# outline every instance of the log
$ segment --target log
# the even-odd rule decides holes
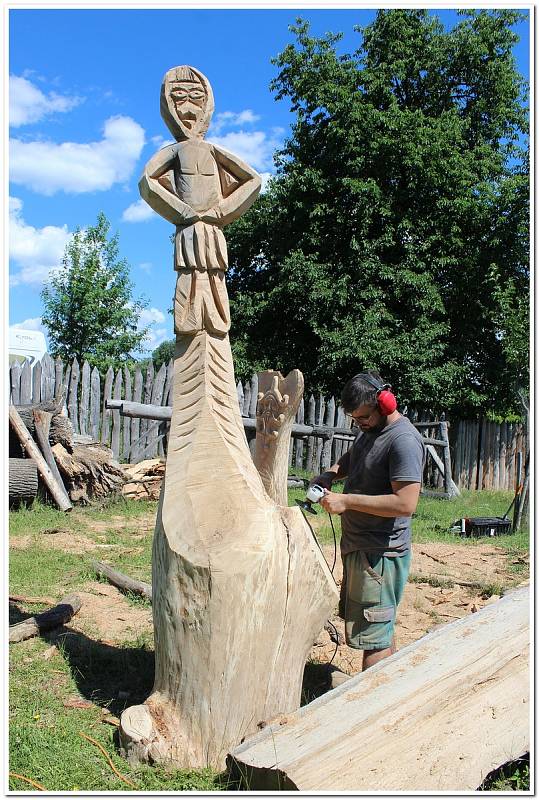
[[[259,472],[268,495],[279,505],[288,506],[287,487],[287,480],[289,461],[289,448],[293,421],[303,393],[304,381],[302,373],[298,370],[293,370],[284,378],[279,371],[267,370],[258,374],[258,399],[256,421],[256,433],[254,463]]]
[[[234,779],[240,777],[251,791],[298,790],[306,793],[331,792],[466,792],[476,790],[489,772],[529,751],[530,743],[529,672],[529,588],[524,586],[474,614],[440,627],[292,714],[279,724],[270,725],[228,754],[227,765]]]
[[[21,406],[17,405],[16,409],[32,437],[35,433],[34,418],[34,410],[51,413],[51,426],[49,436],[49,440],[52,445],[60,443],[65,447],[70,450],[73,444],[73,428],[70,421],[67,417],[60,413],[63,403],[62,396],[54,400],[46,401],[36,404]],[[20,441],[14,430],[10,430],[10,455],[17,456],[22,453],[20,446]]]
[[[52,415],[50,412],[34,409],[33,414],[34,418],[35,434],[42,453],[55,479],[65,496],[65,510],[72,507],[56,463],[49,440],[49,433],[52,419]]]
[[[9,410],[9,417],[11,425],[16,432],[25,450],[34,461],[41,476],[47,488],[61,511],[70,511],[72,507],[64,492],[63,488],[59,485],[21,418],[14,405],[10,405]]]
[[[29,458],[9,458],[9,498],[10,502],[30,501],[36,497],[38,489],[38,476],[37,467],[34,461]]]
[[[120,491],[126,478],[119,464],[113,460],[112,450],[104,445],[96,442],[92,442],[88,444],[75,446],[70,454],[61,444],[55,445],[52,450],[72,502],[85,505]]]
[[[98,576],[104,577],[113,585],[125,591],[129,591],[144,597],[152,602],[152,588],[150,584],[134,579],[114,569],[108,565],[102,562],[93,560],[91,563],[92,569],[94,569]]]
[[[173,407],[166,467],[154,536],[152,563],[152,601],[156,646],[155,684],[145,704],[133,706],[123,711],[119,732],[122,751],[131,761],[152,761],[182,768],[210,765],[222,770],[228,748],[256,729],[258,722],[300,706],[305,659],[338,599],[334,580],[299,509],[278,506],[269,498],[251,458],[239,409],[229,339],[202,331],[194,336],[178,336],[176,345]]]
[[[16,643],[51,630],[67,623],[80,609],[82,602],[80,596],[76,594],[72,594],[66,596],[60,600],[59,604],[48,610],[35,615],[17,624],[10,626],[9,631],[9,643]]]

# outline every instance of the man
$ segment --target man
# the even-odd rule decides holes
[[[394,629],[396,612],[408,576],[411,556],[411,517],[417,507],[425,457],[422,438],[409,420],[397,411],[395,398],[376,372],[355,375],[344,387],[340,403],[359,431],[351,448],[327,471],[313,480],[327,490],[320,503],[328,513],[341,515],[342,528],[341,549],[343,564],[343,579],[339,612],[345,623],[346,642],[350,647],[363,650],[363,671],[394,652]],[[343,494],[330,491],[333,481],[346,480]]]

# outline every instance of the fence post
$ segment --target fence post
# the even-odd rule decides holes
[[[309,435],[307,443],[307,454],[305,467],[307,471],[313,471],[313,455],[315,444],[315,437]],[[307,425],[311,426],[315,425],[315,420],[316,402],[313,394],[311,394],[309,400],[307,410]]]
[[[331,465],[331,459],[333,440],[333,435],[332,437],[323,441],[321,457],[321,472],[327,470]],[[324,425],[331,427],[335,427],[335,400],[333,395],[329,400],[326,406],[325,421]]]
[[[79,417],[80,433],[84,435],[88,434],[88,420],[89,412],[90,390],[90,379],[91,373],[90,366],[87,360],[85,360],[82,367],[81,386]]]
[[[112,442],[111,446],[115,460],[119,458],[120,450],[121,417],[119,410],[113,410],[112,417]],[[116,400],[120,400],[122,391],[122,371],[119,367],[114,380],[113,391],[113,398]]]
[[[122,449],[122,456],[124,459],[128,459],[131,439],[130,435],[131,433],[131,418],[125,415],[122,420],[123,424]],[[130,371],[127,365],[124,365],[123,371],[124,375],[124,399],[131,402],[132,396],[132,384]]]
[[[41,361],[37,361],[33,366],[32,377],[32,403],[37,404],[41,402],[41,390],[42,376],[43,370]]]
[[[110,426],[111,416],[111,411],[106,406],[106,400],[111,399],[112,387],[114,377],[114,373],[112,367],[109,367],[106,373],[103,393],[102,414],[101,442],[107,446],[109,443]]]
[[[101,401],[100,382],[100,376],[96,366],[93,367],[91,374],[90,399],[90,434],[94,440],[99,441],[100,425],[100,405]]]
[[[20,390],[20,405],[27,405],[32,403],[32,391],[31,368],[30,362],[26,359],[21,369]]]
[[[73,426],[74,432],[78,434],[80,431],[78,417],[78,400],[77,396],[78,392],[78,387],[80,375],[80,368],[76,357],[74,357],[71,366],[69,385],[69,392],[67,405],[68,407],[68,416]]]
[[[141,403],[142,389],[143,382],[142,373],[139,367],[137,367],[135,372],[133,394],[133,402]],[[141,420],[138,418],[133,418],[131,429],[131,442],[134,443],[140,438],[140,424]],[[141,449],[139,445],[135,445],[131,450],[129,458],[131,463],[138,463],[138,455]]]

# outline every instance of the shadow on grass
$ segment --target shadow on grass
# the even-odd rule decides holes
[[[28,612],[22,611],[20,607],[14,602],[10,601],[9,604],[9,626],[25,621],[35,615]]]
[[[101,641],[96,641],[77,631],[63,627],[42,635],[43,640],[56,645],[69,665],[74,680],[81,695],[96,704],[108,708],[111,713],[118,717],[126,707],[142,703],[150,694],[154,679],[154,652],[143,646],[118,646]]]

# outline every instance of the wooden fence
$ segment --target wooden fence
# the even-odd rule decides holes
[[[167,423],[121,416],[119,411],[107,409],[104,404],[107,399],[121,399],[166,406],[172,404],[173,361],[163,365],[156,371],[151,361],[143,372],[139,367],[133,373],[126,367],[115,372],[110,367],[103,380],[96,368],[91,369],[86,361],[81,368],[76,359],[66,367],[61,360],[46,355],[41,362],[10,365],[9,387],[10,402],[23,405],[52,399],[62,384],[66,387],[66,410],[76,433],[89,436],[111,447],[117,459],[134,462],[164,454]],[[514,423],[496,424],[483,419],[479,421],[464,420],[449,422],[453,479],[460,489],[514,489],[518,479],[518,467],[525,459],[529,445],[524,425]],[[351,443],[341,440],[326,441],[313,436],[303,439],[292,439],[289,460],[290,469],[304,469],[317,473],[338,459]],[[311,395],[302,400],[296,416],[296,423],[342,428],[349,427],[349,421],[335,398]],[[255,418],[259,380],[255,374],[251,380],[237,386],[240,410],[243,416]],[[436,419],[427,411],[408,413],[413,423]],[[426,482],[437,487],[440,483],[440,476],[432,464]],[[421,428],[426,437],[434,436],[434,430]]]

